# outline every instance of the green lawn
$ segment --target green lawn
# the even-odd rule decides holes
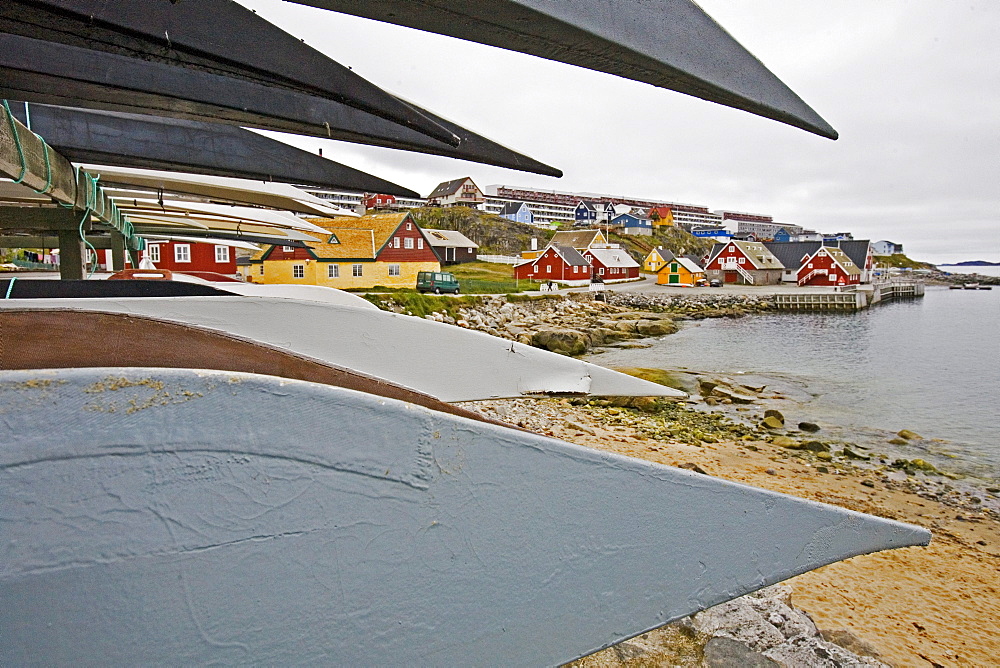
[[[469,294],[497,294],[514,293],[537,288],[537,283],[525,280],[517,281],[513,278],[513,266],[504,264],[480,262],[469,262],[460,264],[444,266],[441,270],[453,273],[460,282],[462,292]]]

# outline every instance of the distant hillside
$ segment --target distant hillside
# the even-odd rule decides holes
[[[524,224],[513,222],[496,215],[464,207],[439,208],[427,207],[410,211],[418,224],[423,228],[457,230],[479,245],[481,254],[517,255],[530,247],[530,239],[536,236],[539,240],[539,247],[543,247],[553,235],[554,231],[532,227]],[[711,249],[713,241],[695,237],[682,230],[674,228],[665,228],[652,236],[624,235],[611,234],[610,242],[621,244],[640,263],[653,248],[661,246],[677,254],[692,254],[700,257]]]
[[[435,208],[428,207],[411,210],[413,217],[422,228],[454,230],[460,232],[480,246],[479,254],[519,255],[521,251],[529,248],[531,237],[539,238],[539,247],[544,246],[552,235],[552,231],[514,222],[496,215],[464,207]]]
[[[996,266],[1000,266],[1000,263],[978,260],[976,261],[966,261],[954,263],[941,264],[937,266],[959,266],[970,267],[968,266],[977,267]]]
[[[893,267],[912,269],[933,269],[936,267],[932,264],[913,260],[902,254],[894,254],[890,256],[880,256],[876,258],[876,263],[880,265],[886,265]]]

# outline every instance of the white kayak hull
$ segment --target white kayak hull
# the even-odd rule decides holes
[[[468,401],[542,394],[587,394],[607,396],[652,396],[685,397],[683,392],[565,356],[455,326],[369,308],[274,297],[204,297],[128,298],[0,300],[0,308],[65,308],[149,316],[222,331],[396,383],[445,401]]]
[[[247,374],[164,369],[75,369],[0,373],[0,514],[3,526],[0,577],[0,664],[138,664],[529,665],[560,664],[707,607],[837,560],[879,550],[927,543],[930,535],[923,529],[443,413],[342,388]]]

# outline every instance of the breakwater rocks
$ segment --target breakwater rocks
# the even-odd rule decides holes
[[[706,610],[690,617],[624,642],[571,664],[575,668],[646,665],[695,666],[710,668],[749,667],[767,668],[887,667],[872,646],[845,630],[820,631],[807,613],[792,606],[792,589],[786,585],[775,585]]]
[[[622,308],[669,313],[683,318],[698,319],[714,317],[740,317],[747,314],[774,310],[776,307],[773,295],[761,295],[710,294],[674,295],[635,293],[613,293],[608,296],[608,303]]]
[[[431,312],[426,318],[477,330],[499,337],[567,355],[581,355],[593,347],[612,344],[630,339],[670,334],[677,331],[677,326],[669,315],[662,313],[641,312],[594,300],[587,294],[582,296],[530,299],[509,299],[502,295],[481,298],[477,305],[459,307],[453,316],[443,311]]]

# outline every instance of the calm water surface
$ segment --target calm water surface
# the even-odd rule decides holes
[[[699,371],[738,378],[739,373],[763,376],[772,387],[800,400],[788,418],[844,427],[839,435],[880,449],[890,434],[906,427],[929,439],[908,456],[922,456],[953,469],[991,479],[1000,478],[1000,287],[989,291],[956,291],[929,286],[923,299],[892,302],[857,313],[824,313],[765,315],[701,321],[674,335],[648,341],[652,348],[612,350],[592,357],[591,361],[610,367],[634,366]]]

